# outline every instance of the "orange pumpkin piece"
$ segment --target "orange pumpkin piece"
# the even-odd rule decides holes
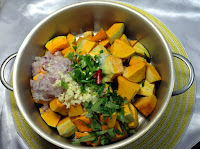
[[[115,139],[111,139],[111,141],[117,141],[127,137],[128,135],[126,131],[125,133],[120,135],[116,134],[116,138]],[[119,123],[119,121],[116,121],[114,128],[116,131],[118,129],[122,134],[123,132]]]
[[[101,114],[100,117],[100,121],[101,121],[107,124],[107,125],[102,124],[101,126],[101,130],[103,131],[109,129],[109,128],[113,128],[115,126],[117,115],[116,113],[113,113],[111,119],[108,118],[110,117],[106,117],[105,120]]]
[[[107,39],[105,39],[101,41],[98,43],[102,45],[105,47],[109,45],[109,40]]]
[[[134,65],[138,63],[146,61],[143,57],[135,55],[133,55],[130,60],[129,65]]]
[[[74,104],[76,105],[71,105],[69,109],[69,114],[68,112],[69,116],[69,117],[78,116],[83,114],[84,112],[84,111],[81,105],[79,104]]]
[[[106,31],[107,37],[109,40],[110,44],[112,44],[116,38],[117,39],[120,38],[124,31],[125,26],[124,25],[123,23],[116,23],[114,24]]]
[[[117,78],[118,82],[118,89],[117,94],[124,98],[126,97],[126,99],[128,102],[132,102],[131,101],[135,95],[136,95],[140,88],[138,84],[136,83],[131,82],[127,80],[127,79],[122,76],[118,76]]]
[[[130,45],[127,37],[124,33],[120,38],[120,40],[121,40],[128,44],[129,45]]]
[[[41,115],[42,119],[50,126],[52,127],[56,127],[61,117],[61,115],[59,115],[54,112],[49,108],[46,110],[42,112],[42,108],[39,108]]]
[[[117,38],[111,46],[110,51],[111,49],[111,54],[116,57],[121,58],[127,58],[134,54],[135,52],[135,51],[130,45],[123,41],[119,39],[118,40]]]
[[[67,36],[67,41],[68,39],[69,44],[75,44],[76,42],[76,37],[73,35],[69,33]]]
[[[74,52],[75,54],[75,52],[74,48],[69,47],[67,48],[66,49],[66,53],[65,51],[64,57],[67,57],[70,52]]]
[[[75,135],[78,140],[79,138],[85,136],[90,135],[90,133],[85,133],[77,132],[76,130]],[[100,137],[99,136],[98,141],[97,143],[90,143],[93,141],[86,141],[87,146],[88,145],[92,145],[94,147],[98,145],[99,145],[100,141]]]
[[[77,45],[77,47],[84,38],[83,37],[79,37],[76,43]]]
[[[88,53],[96,46],[96,42],[91,41],[86,39],[82,39],[84,40],[80,40],[82,41],[78,44],[76,52],[78,53],[82,51],[86,51],[84,52]]]
[[[91,124],[91,120],[85,116],[80,116],[76,118],[71,121],[76,125],[77,129],[81,132],[90,132],[93,130],[91,128],[87,127],[86,123],[87,124],[90,125]]]
[[[92,38],[93,41],[98,42],[99,40],[103,40],[107,38],[107,36],[103,29],[102,28],[98,31],[100,32],[96,32],[98,33],[94,36]]]
[[[64,116],[68,115],[68,109],[66,109],[66,106],[61,103],[58,99],[59,98],[54,98],[56,99],[51,100],[49,105],[50,105],[51,110],[55,112],[57,112]]]
[[[136,40],[130,40],[129,43],[132,48],[138,41]]]
[[[146,97],[142,97],[136,100],[133,104],[138,110],[139,111],[145,116],[147,117],[150,113],[151,114],[155,107],[157,102],[157,99],[155,95],[153,95]]]
[[[84,38],[91,41],[93,41],[92,38],[94,38],[90,35],[87,36],[87,37]]]
[[[129,81],[134,82],[141,82],[144,78],[145,80],[146,67],[146,63],[148,62],[139,62],[141,63],[137,63],[137,64],[126,67],[123,73],[123,76],[129,80]]]
[[[66,48],[70,45],[69,44],[67,40],[66,36],[58,36],[54,38],[47,42],[45,46],[47,49],[48,50],[52,53],[50,54],[53,54],[58,51]]]
[[[161,77],[156,69],[153,65],[149,64],[147,64],[146,76],[146,80],[150,82],[151,83],[158,81],[162,80],[161,79]]]

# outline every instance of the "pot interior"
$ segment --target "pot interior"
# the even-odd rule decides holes
[[[138,39],[149,51],[152,57],[151,61],[161,75],[162,79],[156,91],[156,95],[158,100],[156,107],[152,114],[147,118],[145,118],[141,115],[139,115],[139,126],[137,129],[137,133],[130,137],[122,141],[106,146],[115,148],[126,144],[136,140],[150,129],[158,120],[164,111],[170,98],[174,84],[174,68],[171,53],[165,40],[156,27],[152,23],[152,22],[137,12],[125,6],[109,2],[84,2],[68,6],[57,11],[47,17],[38,24],[28,35],[21,46],[16,59],[14,67],[13,81],[14,87],[14,91],[18,107],[26,120],[33,129],[40,135],[52,143],[61,147],[67,148],[75,146],[71,144],[72,139],[67,139],[59,136],[57,130],[49,127],[41,118],[38,107],[32,100],[30,84],[31,74],[32,69],[31,66],[36,56],[43,56],[45,51],[44,44],[54,37],[60,35],[67,35],[68,32],[78,36],[85,31],[92,30],[96,32],[102,28],[106,31],[113,23],[120,22],[125,22],[125,33],[129,39]]]

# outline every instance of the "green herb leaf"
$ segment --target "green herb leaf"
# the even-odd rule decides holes
[[[70,52],[67,57],[68,59],[72,60],[74,56],[74,52]]]
[[[101,144],[104,145],[108,144],[110,139],[104,136],[102,137],[101,138]]]
[[[74,49],[75,51],[77,48],[77,46],[72,46]]]
[[[95,136],[88,135],[86,136],[80,137],[77,141],[71,142],[74,144],[79,144],[80,142],[93,141],[95,138]]]
[[[125,119],[124,121],[124,109],[122,107],[119,113],[119,120],[124,123]]]
[[[62,81],[61,82],[61,87],[64,89],[68,89],[68,84],[66,82]]]
[[[80,119],[77,119],[82,122],[89,128],[91,128],[91,126],[84,121]]]
[[[142,87],[144,87],[144,85],[145,81],[142,82]]]
[[[100,53],[103,53],[103,50],[101,50]]]

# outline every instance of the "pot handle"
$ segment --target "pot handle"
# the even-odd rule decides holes
[[[178,90],[172,92],[172,96],[175,96],[183,93],[189,89],[193,83],[195,75],[194,70],[194,69],[191,63],[188,59],[181,55],[176,53],[172,53],[172,56],[180,59],[186,64],[189,70],[190,76],[188,81],[186,85],[182,88]]]
[[[15,53],[6,58],[4,62],[2,64],[0,68],[0,78],[2,83],[5,87],[11,91],[13,91],[13,87],[9,84],[7,82],[5,79],[4,75],[4,71],[7,64],[10,60],[17,56],[17,53]]]

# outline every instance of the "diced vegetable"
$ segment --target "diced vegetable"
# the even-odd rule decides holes
[[[146,48],[139,42],[138,42],[134,44],[133,48],[135,49],[135,53],[141,56],[145,57],[150,58],[150,55]]]
[[[133,65],[138,63],[146,61],[143,57],[135,55],[133,55],[130,60],[129,65]]]
[[[54,98],[56,99],[51,100],[49,105],[50,105],[51,110],[55,112],[57,112],[64,116],[68,115],[68,109],[65,108],[67,107],[63,105],[58,99],[59,98]]]
[[[41,116],[46,123],[50,126],[52,127],[56,127],[61,117],[61,116],[57,114],[54,112],[49,108],[44,111],[43,110],[42,108],[39,108],[41,115]]]
[[[111,47],[110,51],[111,49],[111,54],[116,57],[121,58],[127,58],[134,54],[135,53],[135,49],[133,49],[130,45],[123,41],[119,39],[118,40],[117,38],[111,46]]]
[[[105,47],[109,45],[109,40],[107,39],[105,39],[101,41],[100,40],[99,44],[104,46]]]
[[[93,31],[87,31],[83,33],[84,38],[85,38],[90,35],[91,36],[93,36]]]
[[[158,81],[162,80],[161,79],[161,77],[158,72],[153,65],[149,64],[147,64],[146,77],[147,81],[149,81],[151,83]]]
[[[80,116],[78,117],[77,117],[73,120],[72,121],[76,126],[79,131],[82,132],[90,132],[93,130],[90,128],[91,120],[85,116]]]
[[[131,101],[135,95],[136,95],[139,90],[139,88],[140,88],[138,84],[131,82],[126,79],[122,76],[118,76],[117,78],[118,82],[118,89],[117,91],[118,95],[119,95],[124,98],[126,97],[126,99],[128,102],[132,102]]]
[[[96,42],[90,41],[86,39],[85,39],[81,40],[82,41],[78,44],[77,48],[76,52],[77,50],[77,53],[84,51],[87,53],[88,53],[96,46]]]
[[[63,50],[66,50],[64,54],[64,57],[68,57],[68,56],[70,52],[74,52],[75,54],[75,52],[74,48],[69,47]]]
[[[67,40],[66,36],[58,36],[56,37],[51,40],[47,42],[45,46],[47,49],[48,50],[52,53],[50,54],[53,54],[58,51],[66,48],[70,45],[69,44]]]
[[[67,36],[68,43],[71,44],[75,44],[76,42],[76,37],[73,35],[69,33]]]
[[[139,84],[140,88],[140,89],[137,94],[140,95],[146,96],[150,96],[155,93],[155,84],[154,83],[150,83],[146,80],[143,81]]]
[[[127,37],[124,33],[120,38],[120,40],[121,40],[128,44],[129,45],[130,45]]]
[[[132,48],[138,41],[136,40],[130,40],[129,43]]]
[[[101,54],[101,53],[108,54],[108,52],[104,46],[100,44],[98,45],[90,52],[89,53],[90,55],[94,57],[96,54],[97,56]]]
[[[71,117],[66,117],[60,121],[59,122],[57,126],[57,129],[60,135],[67,138],[68,137],[72,136],[77,130],[76,126],[73,124],[70,118]]]
[[[137,63],[137,64],[126,67],[124,71],[123,76],[129,80],[129,81],[134,82],[141,82],[144,78],[145,80],[146,66],[146,62],[139,62],[141,63]]]
[[[111,139],[111,141],[114,141],[112,142],[120,140],[127,137],[128,136],[127,132],[123,133],[122,128],[121,128],[119,123],[117,120],[114,127],[114,129],[120,131],[121,134],[120,135],[116,134],[116,138],[115,139]]]
[[[107,36],[103,29],[101,28],[99,32],[94,36],[92,38],[93,41],[98,42],[99,40],[103,40],[107,38]]]
[[[101,125],[101,129],[102,131],[106,130],[110,128],[113,128],[115,126],[117,115],[116,113],[113,113],[111,117],[112,118],[106,117],[104,118],[101,114],[100,117],[100,122],[101,120],[104,124]]]
[[[79,104],[74,104],[76,105],[71,105],[69,109],[69,117],[72,117],[81,115],[85,112],[84,111],[81,105]]]
[[[128,123],[134,121],[134,119],[130,109],[129,108],[129,102],[128,104],[124,104],[123,106],[124,110],[124,117],[125,123]]]
[[[133,121],[128,123],[128,126],[130,129],[137,128],[138,124],[138,113],[136,108],[130,103],[129,102],[129,107],[131,111],[131,113],[133,117]]]
[[[110,42],[110,44],[112,44],[116,38],[117,39],[120,38],[123,33],[124,29],[124,24],[122,23],[116,23],[112,25],[106,32],[108,38]]]
[[[153,95],[146,97],[142,97],[136,100],[133,104],[143,115],[147,117],[150,113],[151,114],[155,107],[157,102],[157,97],[156,99],[155,95]]]

